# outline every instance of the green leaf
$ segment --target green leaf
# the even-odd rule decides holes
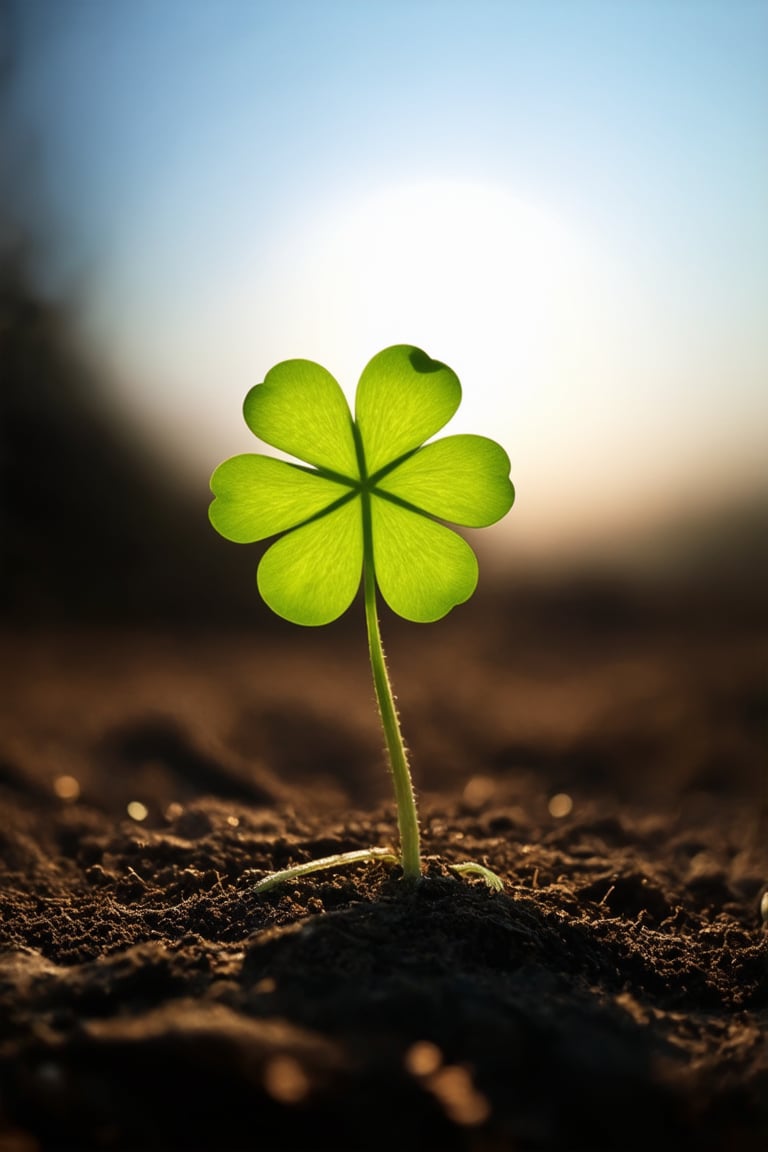
[[[331,374],[318,364],[307,360],[295,359],[279,363],[268,372],[264,381],[249,391],[244,402],[244,417],[250,430],[263,441],[304,461],[356,479],[359,474],[350,410],[342,390]]]
[[[421,444],[445,425],[458,408],[461,398],[461,387],[458,379],[451,369],[439,362],[431,360],[423,351],[411,345],[398,345],[386,349],[375,356],[368,364],[361,375],[356,394],[356,421],[363,441],[367,472],[369,477],[389,463]]]
[[[429,622],[441,618],[456,605],[465,601],[472,595],[478,580],[478,565],[473,551],[463,539],[448,528],[417,513],[406,509],[374,494],[371,499],[374,563],[377,581],[383,597],[392,610],[407,619],[417,622]]]
[[[351,489],[289,463],[264,455],[242,454],[220,464],[211,477],[211,489],[216,497],[209,508],[209,518],[215,529],[225,538],[238,543],[251,543],[294,527],[345,496],[351,495]]]
[[[509,479],[510,461],[505,451],[495,441],[477,435],[457,435],[442,439],[421,448],[380,481],[376,488],[393,494],[435,516],[464,526],[483,527],[496,522],[508,512],[514,500],[514,489]]]
[[[362,512],[360,498],[356,497],[328,514],[299,527],[279,539],[267,550],[260,563],[257,576],[259,591],[266,602],[275,613],[297,624],[312,626],[329,623],[339,617],[350,605],[360,584],[363,553]]]
[[[468,544],[438,519],[478,528],[495,522],[508,511],[514,499],[507,454],[497,443],[482,436],[459,435],[424,445],[454,414],[462,396],[459,382],[452,370],[412,345],[397,345],[378,353],[363,370],[356,396],[356,427],[339,385],[323,367],[307,360],[281,362],[245,397],[244,412],[249,428],[265,442],[315,466],[319,471],[256,454],[239,455],[219,465],[212,478],[211,523],[225,538],[244,543],[287,532],[268,549],[259,565],[258,584],[263,598],[276,613],[299,624],[316,625],[333,621],[347,609],[359,586],[364,555],[362,499],[371,503],[370,553],[380,591],[394,612],[414,621],[434,621],[470,597],[477,583],[477,560]]]

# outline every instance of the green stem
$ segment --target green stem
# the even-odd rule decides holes
[[[405,748],[386,664],[377,615],[376,590],[369,495],[363,491],[364,559],[364,597],[370,659],[374,684],[392,772],[397,808],[401,855],[404,879],[416,881],[421,875],[420,838],[415,796]]]

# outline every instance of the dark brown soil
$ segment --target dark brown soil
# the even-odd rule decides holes
[[[383,626],[421,801],[426,875],[416,889],[403,886],[396,867],[374,864],[315,875],[257,898],[249,886],[266,870],[340,850],[393,843],[394,823],[360,620],[312,632],[288,628],[246,637],[123,632],[5,635],[0,720],[0,1147],[6,1152],[54,1150],[450,1150],[695,1149],[699,1152],[763,1152],[768,1145],[768,947],[758,908],[768,875],[766,771],[766,632],[708,611],[680,616],[675,606],[618,604],[600,598],[527,607],[477,601],[432,628]],[[467,859],[486,862],[506,881],[503,895],[449,873],[445,865]],[[548,806],[556,793],[572,798],[572,811],[558,818]],[[145,805],[145,820],[129,817],[131,801]]]

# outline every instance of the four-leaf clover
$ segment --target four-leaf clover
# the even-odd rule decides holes
[[[364,565],[372,569],[383,598],[394,612],[411,621],[435,621],[473,594],[478,574],[476,557],[466,541],[441,521],[468,527],[486,527],[504,516],[515,500],[507,454],[495,441],[477,435],[455,435],[424,444],[451,419],[461,400],[461,385],[452,370],[411,345],[396,345],[377,354],[364,369],[357,388],[354,421],[339,383],[320,365],[300,358],[279,363],[246,396],[243,413],[249,428],[259,439],[307,464],[293,463],[260,454],[240,454],[219,465],[211,479],[210,521],[220,534],[233,542],[250,543],[281,534],[261,558],[257,577],[260,594],[275,613],[299,625],[321,625],[337,619],[350,605],[359,588]]]

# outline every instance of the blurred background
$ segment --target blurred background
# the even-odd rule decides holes
[[[729,589],[730,604],[761,603],[768,570],[768,69],[768,5],[762,0],[562,0],[131,0],[0,0],[0,534],[0,611],[14,623],[100,619],[267,621],[253,588],[259,548],[238,548],[218,538],[207,523],[208,477],[221,458],[260,448],[241,420],[241,399],[276,361],[299,356],[318,360],[336,375],[350,399],[365,361],[388,343],[413,342],[458,371],[466,397],[449,430],[493,435],[509,452],[518,501],[506,521],[477,537],[484,587],[518,592],[617,580]]]

